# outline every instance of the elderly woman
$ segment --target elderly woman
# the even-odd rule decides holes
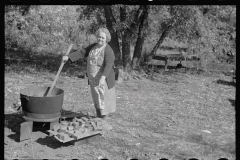
[[[111,36],[107,28],[101,28],[97,30],[96,34],[97,38],[97,43],[94,43],[85,48],[71,53],[67,56],[63,56],[63,61],[66,62],[69,58],[73,62],[81,58],[87,58],[87,73],[90,86],[91,90],[91,93],[94,105],[96,109],[97,117],[105,119],[109,113],[115,112],[116,108],[115,83],[114,63],[115,58],[114,53],[112,49],[108,43],[111,39]]]

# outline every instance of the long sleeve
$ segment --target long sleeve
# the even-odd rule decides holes
[[[114,53],[111,47],[109,45],[106,47],[104,60],[105,62],[105,66],[103,70],[103,75],[107,77],[108,77],[109,74],[113,68],[115,57]]]
[[[73,62],[78,60],[84,58],[88,57],[89,53],[92,48],[96,43],[95,43],[93,44],[92,44],[85,48],[83,48],[79,50],[73,52],[68,55],[69,59]]]
[[[79,50],[72,52],[68,55],[69,59],[73,62],[79,60],[80,58],[84,58],[84,56],[86,52],[86,50],[84,49],[80,49],[82,50]]]

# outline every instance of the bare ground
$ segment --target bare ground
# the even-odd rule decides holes
[[[215,160],[220,158],[235,159],[236,150],[235,143],[235,94],[236,88],[230,84],[231,78],[222,74],[210,75],[174,72],[164,72],[155,75],[150,78],[133,79],[116,85],[117,103],[117,110],[108,121],[112,126],[113,130],[99,138],[97,141],[76,146],[67,143],[63,144],[52,137],[48,137],[46,133],[39,131],[35,131],[31,140],[19,142],[19,137],[20,123],[24,121],[21,115],[13,106],[19,102],[19,89],[33,85],[37,85],[41,86],[45,85],[50,86],[53,81],[55,75],[47,72],[38,72],[30,69],[26,72],[5,72],[5,105],[4,148],[5,150],[4,155],[6,159],[11,159],[15,158],[22,159],[30,158],[51,159],[83,159],[88,160],[104,158],[115,160],[135,158],[140,159],[155,159],[166,158],[174,160],[181,160],[191,158],[196,158],[206,160]],[[63,109],[78,112],[88,112],[94,116],[95,113],[86,79],[65,76],[62,73],[55,87],[61,88],[65,91]]]

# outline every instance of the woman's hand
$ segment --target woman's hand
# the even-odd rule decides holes
[[[104,76],[102,76],[99,81],[99,86],[100,88],[104,88],[105,81],[106,77]]]
[[[62,59],[62,60],[64,63],[70,58],[67,56],[63,56]]]

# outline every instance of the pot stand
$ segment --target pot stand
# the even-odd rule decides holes
[[[20,131],[20,142],[24,140],[30,139],[32,135],[33,126],[33,122],[49,122],[50,124],[50,129],[53,129],[54,126],[59,123],[59,119],[60,117],[53,118],[49,119],[40,119],[32,118],[24,116],[22,117],[27,121],[22,123],[21,122]],[[51,136],[51,132],[49,135]]]

